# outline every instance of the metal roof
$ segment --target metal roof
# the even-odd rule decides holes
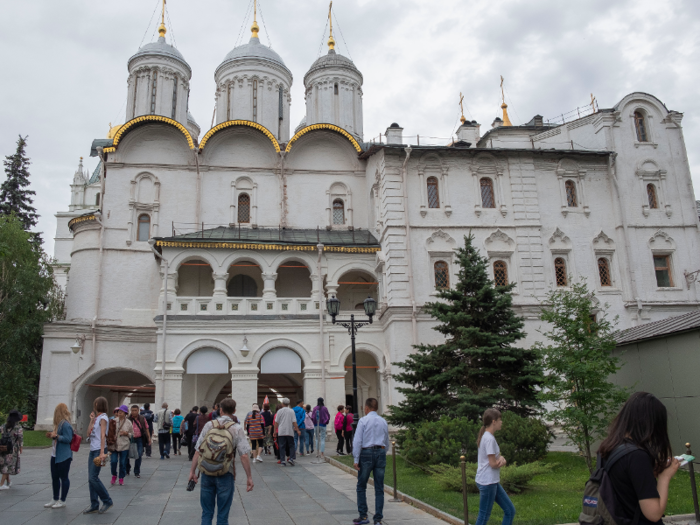
[[[648,323],[638,326],[617,332],[615,335],[615,339],[618,345],[623,345],[687,331],[700,328],[700,310],[682,315],[669,318],[659,321]]]

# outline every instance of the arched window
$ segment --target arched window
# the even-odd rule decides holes
[[[645,119],[642,113],[638,111],[634,113],[635,126],[637,137],[638,142],[647,142],[648,138]]]
[[[241,193],[238,197],[238,223],[250,223],[250,196],[245,193]]]
[[[557,287],[566,287],[568,280],[566,265],[566,261],[562,258],[556,258],[554,262],[555,262],[555,278]]]
[[[229,282],[227,288],[227,295],[230,297],[257,297],[257,285],[254,279],[247,275],[240,274],[234,276]]]
[[[495,286],[508,286],[508,275],[507,266],[504,261],[495,261],[493,264],[494,280]]]
[[[480,180],[480,184],[482,203],[482,208],[495,208],[495,202],[492,179],[488,178],[483,178]]]
[[[148,241],[150,237],[150,216],[146,214],[141,214],[138,218],[137,241]]]
[[[345,224],[344,204],[341,199],[335,199],[333,202],[333,224],[337,225],[341,225]]]
[[[98,206],[100,205],[100,194],[99,191],[96,195],[95,201],[95,205]]]
[[[647,187],[648,204],[650,209],[658,209],[658,203],[656,191],[654,184],[648,184]]]
[[[440,208],[439,196],[439,192],[438,181],[436,177],[428,177],[427,182],[428,204],[429,208]]]
[[[448,289],[450,285],[449,278],[449,268],[447,263],[443,261],[438,261],[434,263],[434,268],[435,288],[441,290]]]
[[[567,180],[565,184],[567,203],[568,207],[578,207],[576,188],[575,182],[571,180]]]
[[[606,258],[598,258],[598,266],[600,281],[601,286],[612,286],[612,282],[610,273],[609,262]]]

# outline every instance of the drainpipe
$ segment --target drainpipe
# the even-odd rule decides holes
[[[165,388],[166,348],[167,324],[167,310],[168,288],[168,260],[159,253],[155,248],[155,240],[152,238],[147,241],[153,253],[163,262],[164,270],[163,287],[164,291],[163,302],[163,330],[161,347],[161,388],[159,405],[163,405],[165,398],[164,392]]]
[[[197,175],[196,182],[196,201],[195,220],[195,224],[200,224],[201,220],[201,176],[198,158],[197,147],[194,151],[194,156]]]
[[[321,279],[321,263],[324,245],[319,243],[317,246],[318,252],[317,264],[318,286],[319,293],[318,297],[319,303],[319,316],[321,360],[322,366],[321,372],[322,390],[322,396],[326,401],[326,375],[325,352],[324,323],[324,304],[322,300],[323,296],[323,283]]]
[[[411,245],[411,231],[409,214],[407,184],[407,165],[413,149],[409,146],[404,149],[406,156],[402,166],[403,188],[404,210],[406,217],[406,227],[407,265],[409,285],[409,290],[412,309],[411,317],[412,325],[412,345],[417,345],[417,311],[413,279],[413,269]]]
[[[626,213],[625,204],[622,199],[619,182],[616,174],[616,170],[614,165],[617,155],[616,153],[608,155],[608,174],[613,182],[620,212],[620,217],[623,230],[625,251],[630,274],[630,287],[631,297],[628,297],[627,300],[633,300],[641,304],[638,294],[636,280],[636,273],[630,258],[632,252],[629,240],[629,234]]]

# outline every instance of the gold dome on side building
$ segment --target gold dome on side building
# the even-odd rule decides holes
[[[107,139],[114,139],[114,138],[116,134],[123,125],[112,126],[110,122],[110,125],[109,123],[110,129],[107,136]]]

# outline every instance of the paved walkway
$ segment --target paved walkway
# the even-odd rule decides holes
[[[111,476],[108,468],[102,470],[101,477],[113,498],[115,506],[103,515],[82,515],[82,510],[89,506],[87,478],[87,447],[81,447],[81,451],[75,454],[70,474],[71,485],[65,509],[44,509],[43,505],[52,499],[51,483],[49,469],[50,449],[26,449],[21,459],[22,473],[14,478],[11,490],[0,491],[0,522],[15,525],[113,524],[126,525],[149,523],[196,525],[200,523],[199,488],[192,492],[186,492],[189,465],[184,456],[171,456],[171,460],[144,459],[140,480],[128,475],[123,486],[108,487]],[[245,493],[245,475],[238,461],[236,491],[229,522],[236,525],[276,525],[280,524],[319,525],[351,524],[357,513],[354,477],[327,463],[316,465],[311,463],[312,458],[299,458],[296,467],[280,467],[271,455],[262,463],[253,464],[254,491]],[[431,525],[445,525],[442,521],[405,503],[389,503],[387,494],[384,512],[386,524]],[[373,486],[367,490],[371,516],[374,505]]]

